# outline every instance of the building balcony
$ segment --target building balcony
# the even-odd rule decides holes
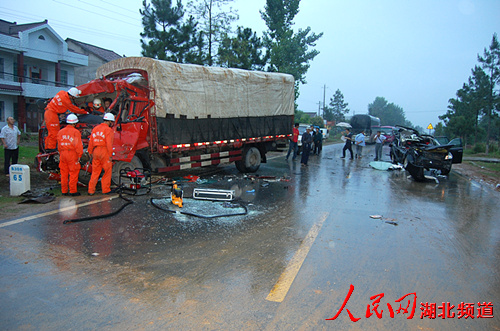
[[[45,99],[55,97],[53,96],[62,90],[66,90],[68,88],[59,86],[38,84],[34,83],[23,83],[21,84],[23,91],[22,95],[28,98],[41,98]]]

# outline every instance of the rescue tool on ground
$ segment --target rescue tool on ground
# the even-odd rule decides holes
[[[179,185],[174,181],[172,186],[171,193],[171,200],[173,204],[181,208],[182,208],[183,198],[183,194],[182,187]]]

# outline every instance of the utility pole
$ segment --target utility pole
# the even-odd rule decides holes
[[[326,83],[324,86],[323,104],[323,112],[322,116],[324,116],[325,106],[326,89]]]
[[[319,101],[318,104],[318,116],[320,116],[321,106],[321,101]]]

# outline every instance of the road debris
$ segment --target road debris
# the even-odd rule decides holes
[[[45,204],[51,202],[55,200],[55,197],[53,193],[47,192],[38,195],[29,190],[25,192],[20,195],[25,198],[26,198],[18,203],[18,204],[31,203],[40,203]]]

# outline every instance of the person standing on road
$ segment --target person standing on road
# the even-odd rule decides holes
[[[77,190],[78,177],[80,169],[80,159],[83,153],[83,145],[81,139],[81,133],[75,127],[78,122],[78,117],[74,114],[68,114],[66,121],[68,125],[59,131],[57,135],[58,150],[60,155],[60,160],[59,165],[61,176],[61,191],[64,196],[77,196],[82,195]]]
[[[353,158],[352,141],[353,140],[352,138],[353,134],[351,133],[349,128],[346,128],[344,133],[342,135],[345,139],[345,144],[342,151],[342,157],[340,158],[345,158],[346,150],[349,150],[351,157],[350,156],[351,161]]]
[[[295,123],[293,130],[292,136],[289,142],[289,149],[286,157],[285,160],[288,161],[288,159],[293,149],[293,153],[292,160],[295,161],[297,155],[298,143],[299,132],[298,127],[299,127],[299,123]]]
[[[323,137],[322,133],[319,128],[316,128],[316,132],[314,135],[313,139],[314,145],[314,149],[313,153],[314,155],[318,155],[321,153],[322,149],[322,145]]]
[[[50,101],[45,109],[44,118],[45,124],[48,131],[48,135],[45,139],[45,150],[51,151],[56,149],[57,143],[57,135],[60,129],[59,114],[62,114],[69,110],[71,112],[78,114],[88,114],[88,112],[77,107],[74,103],[75,99],[81,94],[81,91],[74,87],[73,87],[66,91],[60,91]]]
[[[15,121],[13,117],[7,117],[7,125],[2,128],[0,132],[0,136],[4,150],[4,174],[9,177],[9,168],[11,164],[17,164],[18,160],[19,152],[19,148],[21,133],[18,128],[18,127],[14,125]],[[9,162],[12,160],[12,163]]]
[[[307,166],[309,156],[311,149],[312,137],[310,131],[311,133],[311,129],[309,126],[303,134],[301,139],[302,143],[302,147],[303,151],[302,150],[301,165],[303,166]]]
[[[110,128],[113,126],[115,119],[114,115],[110,113],[106,113],[103,118],[105,122],[100,124],[93,129],[89,139],[88,153],[92,156],[92,172],[88,188],[88,195],[95,195],[96,186],[102,169],[104,171],[104,175],[102,176],[101,183],[102,193],[107,194],[111,192],[112,162],[113,149],[114,131]]]
[[[377,131],[377,133],[375,137],[374,136],[375,146],[375,156],[374,161],[377,161],[382,160],[382,151],[383,145],[386,139],[385,135],[381,135],[381,131]]]
[[[365,145],[365,139],[364,130],[360,130],[362,131],[355,137],[356,151],[356,158],[359,158],[359,160],[362,156],[362,152],[363,148]]]

